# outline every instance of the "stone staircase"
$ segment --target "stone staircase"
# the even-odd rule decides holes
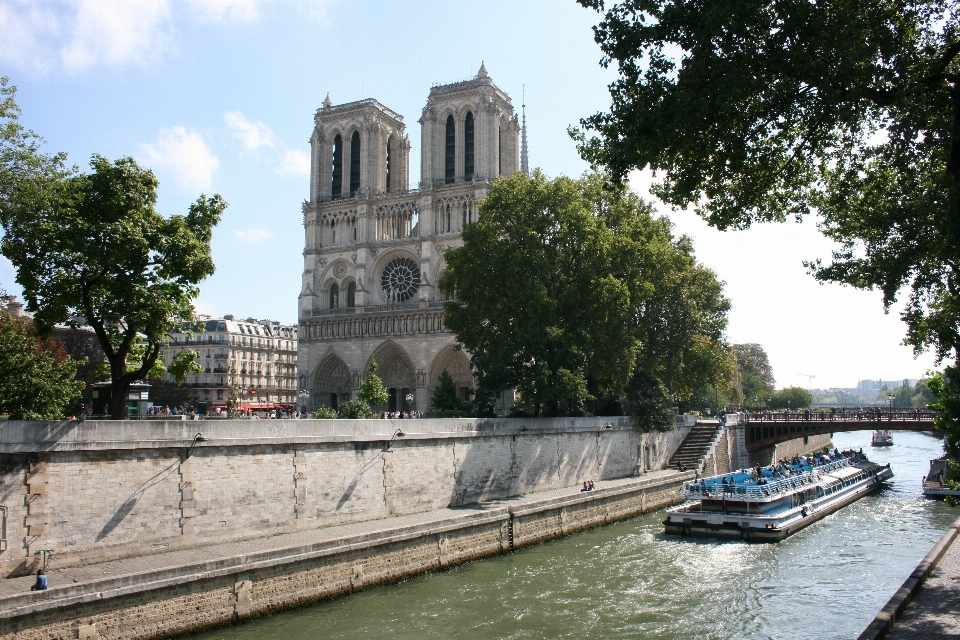
[[[718,423],[697,423],[691,430],[682,442],[668,463],[668,469],[676,469],[677,461],[682,460],[688,469],[692,470],[697,469],[709,453],[710,447],[721,427]]]

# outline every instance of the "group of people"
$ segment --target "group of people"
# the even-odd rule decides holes
[[[591,480],[587,480],[583,482],[583,487],[581,488],[581,492],[591,491],[594,490],[595,486],[593,481]]]
[[[423,417],[423,412],[415,411],[385,412],[387,411],[381,413],[381,419],[418,419]]]

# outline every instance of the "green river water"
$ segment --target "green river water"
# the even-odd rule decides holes
[[[920,483],[932,458],[942,454],[942,441],[921,433],[895,432],[893,448],[871,449],[869,432],[837,433],[833,443],[840,448],[862,448],[874,461],[892,463],[895,477],[888,487],[837,512],[780,543],[772,544],[687,539],[663,535],[659,512],[496,557],[219,630],[191,636],[196,640],[243,640],[273,638],[289,640],[380,638],[419,640],[455,638],[596,639],[787,638],[791,637],[856,638],[960,513],[959,509],[921,498]]]

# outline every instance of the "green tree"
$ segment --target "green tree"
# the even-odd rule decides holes
[[[457,389],[454,381],[445,368],[441,373],[438,379],[438,384],[434,391],[431,399],[431,403],[434,410],[440,412],[458,412],[467,415],[470,411],[471,407],[470,403],[460,398],[457,394]]]
[[[11,198],[0,201],[0,221],[5,233],[0,250],[13,263],[28,306],[41,333],[49,332],[56,323],[76,324],[77,315],[93,328],[110,365],[113,418],[125,417],[128,386],[153,371],[171,327],[194,318],[193,298],[198,294],[197,284],[215,271],[209,249],[213,229],[226,205],[219,196],[200,197],[185,216],[163,217],[155,211],[157,179],[128,157],[112,163],[96,155],[91,161],[92,173],[87,175],[64,171],[37,181],[25,179],[14,185]],[[128,368],[130,356],[141,365]]]
[[[631,405],[632,412],[641,428],[658,431],[666,431],[674,428],[676,414],[673,408],[670,396],[668,391],[659,378],[646,369],[639,368],[632,377],[626,389],[626,396]]]
[[[83,362],[70,359],[62,348],[57,349],[42,344],[29,321],[14,318],[6,313],[0,313],[0,413],[8,414],[13,419],[59,419],[64,417],[67,409],[77,401],[85,385],[75,379],[78,366]]]
[[[446,304],[446,323],[473,357],[471,362],[478,379],[479,393],[513,387],[518,391],[520,405],[536,416],[579,414],[590,397],[586,384],[589,374],[601,389],[624,387],[636,361],[637,343],[629,328],[630,294],[627,286],[610,271],[612,233],[593,210],[600,202],[592,202],[584,182],[561,177],[551,181],[537,171],[531,176],[519,174],[498,180],[480,205],[479,221],[465,228],[463,247],[445,252],[447,267],[440,283],[441,289],[457,299]]]
[[[772,398],[769,404],[771,409],[801,409],[809,407],[813,399],[812,393],[800,387],[788,387],[772,394]]]
[[[955,461],[960,460],[960,366],[952,365],[946,367],[942,373],[938,372],[926,382],[937,400],[929,407],[937,413],[934,422],[936,428],[945,431],[944,448],[950,458]]]
[[[358,392],[359,401],[365,406],[365,414],[369,414],[372,407],[381,405],[387,401],[390,396],[389,392],[383,384],[381,379],[376,374],[378,365],[375,361],[371,361],[369,368],[369,372],[366,378],[360,385]],[[341,405],[341,416],[345,408]]]
[[[699,214],[718,229],[744,228],[756,221],[779,221],[819,211],[823,233],[840,244],[829,263],[809,262],[816,279],[881,290],[888,309],[905,287],[910,293],[902,316],[909,329],[905,340],[917,350],[933,347],[940,358],[956,355],[960,340],[960,84],[960,28],[955,0],[884,2],[877,0],[828,0],[824,2],[792,2],[704,3],[687,0],[624,0],[606,8],[602,0],[578,0],[604,14],[594,33],[605,55],[603,65],[617,65],[621,77],[611,85],[612,109],[582,121],[588,132],[576,132],[584,158],[620,177],[633,169],[651,168],[661,180],[655,193],[673,206],[694,206]]]
[[[775,381],[769,359],[762,345],[754,343],[732,345],[736,356],[736,364],[745,404],[758,404],[753,398],[765,397],[774,390]]]
[[[445,252],[447,268],[440,282],[441,290],[457,299],[446,304],[446,322],[472,357],[471,363],[478,380],[477,400],[510,386],[518,390],[518,407],[533,415],[578,415],[590,407],[607,409],[623,394],[638,365],[661,379],[672,394],[687,395],[700,386],[718,384],[729,378],[728,349],[723,337],[729,303],[715,274],[697,263],[689,237],[673,238],[669,220],[653,217],[651,207],[621,185],[613,185],[602,174],[589,174],[576,181],[563,177],[551,180],[538,172],[497,180],[480,206],[479,220],[465,229],[463,247]]]

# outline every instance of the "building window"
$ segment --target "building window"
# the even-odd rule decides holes
[[[390,261],[381,273],[380,284],[381,292],[386,302],[391,303],[400,303],[408,301],[416,295],[420,282],[421,273],[418,265],[411,259],[407,257],[397,257]]]
[[[335,283],[331,285],[329,297],[329,308],[334,309],[338,308],[339,304],[339,286]]]
[[[332,197],[335,198],[342,196],[342,188],[343,168],[342,164],[343,146],[341,137],[338,133],[334,140],[333,147],[332,174]]]
[[[474,117],[472,113],[468,112],[465,119],[464,130],[464,176],[466,180],[471,180],[474,175]]]
[[[336,244],[336,234],[335,221],[331,220],[330,226],[331,230],[331,246],[335,246]]]
[[[360,135],[358,131],[355,131],[351,139],[350,186],[350,195],[354,195],[360,190],[360,168],[361,164],[360,151]]]
[[[455,125],[453,115],[447,117],[446,126],[445,159],[445,183],[453,183],[455,179]]]
[[[356,283],[352,282],[348,284],[346,306],[350,308],[355,307],[355,301]]]
[[[386,180],[385,189],[387,193],[391,191],[391,159],[391,143],[389,140],[386,147],[385,167],[386,171],[385,175]]]

